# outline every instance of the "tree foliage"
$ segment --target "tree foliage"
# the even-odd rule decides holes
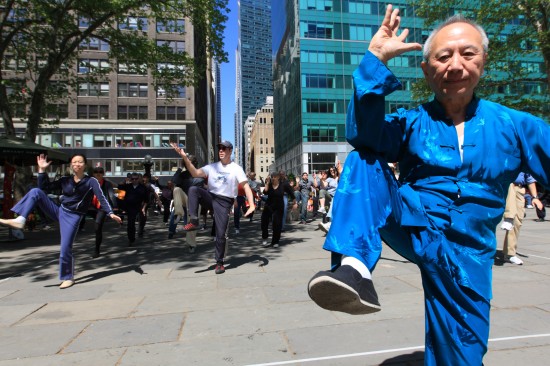
[[[228,10],[226,0],[6,0],[0,7],[0,62],[3,71],[0,76],[0,115],[3,120],[5,135],[15,136],[13,120],[16,115],[27,122],[25,137],[34,141],[40,124],[55,123],[56,118],[44,117],[54,114],[59,102],[67,103],[68,89],[77,87],[78,82],[108,80],[109,72],[121,64],[131,67],[147,69],[153,76],[155,86],[173,92],[176,85],[195,85],[205,74],[208,57],[221,62],[227,61],[227,56],[223,50],[223,33]],[[202,52],[192,55],[147,37],[148,19],[158,20],[169,32],[182,34],[192,25]],[[78,65],[79,53],[90,43],[108,45],[108,68],[102,68],[103,64],[93,61]],[[76,74],[77,66],[85,67],[90,71],[83,75]],[[171,67],[158,67],[158,65],[168,65]]]
[[[480,82],[476,94],[519,110],[523,110],[542,117],[548,120],[550,113],[550,0],[460,0],[456,1],[434,0],[412,0],[417,16],[424,18],[425,28],[431,28],[439,22],[451,15],[459,12],[476,21],[485,28],[490,41],[488,61],[485,70],[485,74]],[[420,101],[426,100],[431,94],[424,80],[413,85],[413,98]]]

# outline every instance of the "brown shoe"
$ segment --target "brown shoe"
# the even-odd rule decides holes
[[[73,280],[65,280],[60,284],[59,288],[61,289],[65,289],[70,287],[74,285],[75,283],[75,281]]]
[[[24,223],[21,223],[13,219],[0,219],[0,224],[3,225],[10,227],[11,228],[23,230],[25,225]]]

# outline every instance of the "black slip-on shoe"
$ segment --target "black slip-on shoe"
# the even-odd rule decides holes
[[[334,311],[338,311],[354,315],[367,314],[376,312],[381,310],[377,295],[372,280],[363,278],[359,272],[352,267],[347,265],[342,265],[335,272],[327,271],[322,271],[318,273],[309,281],[308,288],[308,293],[311,299],[319,306],[327,310]]]

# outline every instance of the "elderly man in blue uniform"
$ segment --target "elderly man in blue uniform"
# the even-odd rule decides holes
[[[334,200],[334,220],[323,247],[333,253],[333,269],[319,273],[310,280],[308,287],[310,297],[322,308],[354,314],[364,314],[380,310],[371,275],[381,254],[381,238],[394,250],[417,265],[420,269],[425,295],[425,365],[480,365],[487,349],[491,290],[491,271],[496,250],[495,228],[502,218],[508,186],[521,171],[528,172],[543,185],[549,186],[550,160],[550,127],[536,117],[475,97],[474,90],[482,74],[488,51],[488,38],[480,26],[460,16],[451,17],[431,33],[424,46],[422,68],[425,77],[435,96],[434,100],[411,110],[400,109],[396,113],[384,115],[385,96],[400,88],[400,83],[385,65],[390,59],[409,51],[422,49],[421,44],[405,42],[408,30],[398,34],[400,22],[399,12],[388,5],[382,25],[372,39],[367,52],[353,76],[355,92],[348,109],[346,132],[348,141],[356,149],[347,157]],[[400,163],[400,181],[396,182],[387,161]],[[352,216],[345,214],[351,205],[357,208]]]

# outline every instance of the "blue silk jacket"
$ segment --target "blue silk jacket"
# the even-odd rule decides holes
[[[396,113],[386,115],[384,109],[384,97],[401,87],[399,81],[372,53],[367,52],[360,65],[353,75],[355,94],[349,106],[346,124],[346,138],[355,149],[373,151],[390,162],[399,162],[402,205],[402,213],[398,219],[402,226],[435,227],[442,232],[450,242],[455,243],[454,252],[460,263],[461,270],[465,273],[464,284],[486,298],[491,299],[491,268],[496,250],[495,228],[502,218],[508,186],[522,171],[531,174],[538,182],[547,187],[550,183],[550,126],[535,116],[475,97],[468,106],[464,127],[463,160],[460,154],[458,136],[452,121],[447,118],[441,105],[435,100],[410,110],[399,109]]]

